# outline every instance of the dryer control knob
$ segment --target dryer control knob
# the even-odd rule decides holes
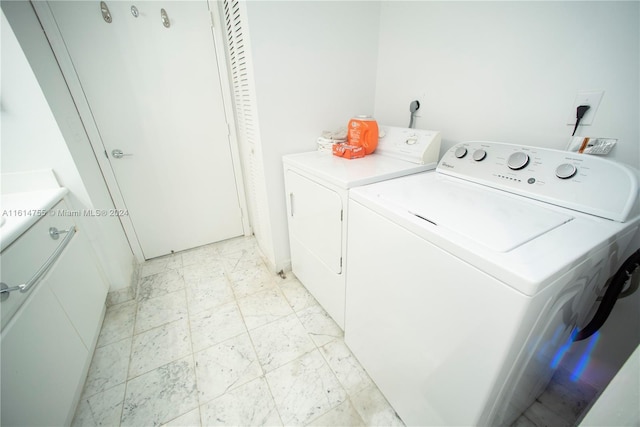
[[[456,158],[461,158],[465,157],[467,153],[467,149],[464,147],[460,147],[456,149],[454,154]]]
[[[476,161],[481,161],[485,159],[487,154],[485,150],[483,149],[477,149],[479,150],[475,150],[473,154],[473,159]]]
[[[577,173],[577,169],[574,165],[566,163],[565,163],[558,166],[555,171],[557,177],[561,179],[568,179],[572,177]]]
[[[507,163],[508,167],[513,170],[519,170],[524,168],[529,162],[529,157],[526,153],[522,152],[515,152],[509,156]]]

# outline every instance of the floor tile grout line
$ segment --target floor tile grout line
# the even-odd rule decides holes
[[[333,375],[337,382],[344,391],[347,398],[349,398],[349,394],[340,381],[337,377],[335,372],[322,353],[321,348],[315,340],[311,337],[311,333],[304,325],[298,311],[296,311],[287,298],[283,291],[280,289],[282,295],[291,308],[294,314],[302,326],[306,333],[308,338],[313,344],[315,348],[301,355],[293,360],[294,361],[299,359],[307,355],[312,352],[317,351],[320,355],[326,365],[329,369]],[[328,410],[308,421],[305,425],[308,425],[315,420],[325,415],[329,412],[333,410],[344,402],[344,401],[333,407],[329,408]],[[282,365],[284,367],[287,363],[291,363],[293,361],[290,361]],[[299,310],[300,312],[309,307],[305,307],[304,309]],[[281,366],[280,366],[273,369],[279,369]],[[278,284],[278,288],[280,287]]]
[[[330,408],[329,410],[310,421],[306,424],[309,424],[320,417],[325,415],[336,408],[341,405],[348,399],[352,406],[356,411],[361,419],[363,419],[359,412],[353,404],[350,399],[351,396],[346,387],[338,377],[336,372],[329,362],[329,361],[321,349],[330,343],[333,343],[337,338],[330,341],[326,343],[321,346],[314,340],[310,338],[314,344],[318,352],[333,375],[334,378],[344,391],[346,396],[345,400],[334,407]],[[303,321],[298,317],[301,323]]]
[[[570,420],[568,419],[563,415],[559,413],[552,408],[548,406],[543,402],[539,400],[542,395],[542,394],[536,398],[535,402],[537,402],[547,411],[551,413],[557,417],[561,419],[567,423],[572,425],[575,424],[575,420]],[[525,411],[520,415],[524,415],[526,413],[526,409]],[[543,393],[544,395],[544,390]]]
[[[187,324],[189,336],[190,357],[193,363],[195,386],[196,384],[196,399],[197,403],[196,407],[189,410],[173,418],[173,419],[164,421],[163,424],[170,422],[196,409],[198,410],[200,422],[202,426],[202,414],[200,410],[200,405],[198,392],[195,358],[195,353],[193,349],[193,344],[191,328],[191,321],[189,307],[186,292],[186,284],[184,281],[184,273],[181,271],[181,276],[185,285],[184,287],[175,291],[163,295],[165,295],[182,291],[185,293],[185,298],[187,314]],[[135,377],[129,378],[129,368],[128,370],[126,383],[134,379],[153,371],[158,368],[169,364],[189,356],[188,354],[177,358],[151,370],[142,373]],[[171,323],[180,321],[181,319],[176,320],[136,334],[135,331],[135,322],[134,325],[134,332],[132,337],[161,327]],[[129,363],[129,367],[130,369],[133,349],[133,344],[132,342],[131,353]],[[184,269],[184,265],[176,269],[182,270]],[[165,273],[167,269],[166,270],[158,273],[157,274]],[[136,309],[136,322],[138,313]],[[136,301],[136,308],[139,302],[140,301]],[[126,384],[125,386],[125,397],[126,395]],[[124,400],[123,402],[123,406],[122,410],[124,410]],[[120,420],[120,425],[121,423],[122,414]],[[154,298],[149,298],[147,301]]]
[[[134,328],[133,335],[134,337],[148,332],[178,321],[182,319],[175,319],[158,325],[138,332],[135,331],[135,325]],[[176,290],[163,295],[161,297],[182,291],[185,292],[185,301],[187,306],[188,306],[188,302],[186,296],[186,290],[187,289],[183,288],[182,289],[178,289]],[[136,318],[137,316],[137,311],[136,313]]]
[[[172,323],[180,321],[182,319],[178,319],[172,322],[168,322],[164,324],[136,334],[135,327],[138,320],[138,308],[141,301],[138,301],[138,292],[136,292],[135,304],[136,306],[134,324],[131,339],[132,340],[131,345],[126,379],[125,382],[125,387],[119,425],[121,425],[124,412],[124,405],[126,397],[126,391],[130,381],[149,373],[156,369],[167,365],[187,356],[183,356],[163,364],[150,370],[141,373],[135,376],[131,377],[130,372],[133,354],[133,340],[136,335],[140,335],[146,332],[154,330]],[[176,293],[182,290],[185,292],[185,302],[186,300],[186,290],[182,288],[170,293],[164,294]],[[190,328],[189,319],[187,317],[187,326]],[[191,354],[193,355],[193,352],[190,339]],[[170,269],[164,269],[166,270],[158,273],[159,274],[165,272]],[[140,277],[137,286],[139,286],[141,278]],[[183,267],[179,267],[180,270]],[[188,309],[188,303],[187,305],[187,311]],[[148,299],[144,301],[150,300]],[[188,317],[188,310],[187,315]],[[189,330],[190,335],[190,329]]]
[[[178,360],[183,359],[191,355],[193,363],[194,369],[194,376],[195,374],[195,366],[196,368],[195,359],[195,351],[193,350],[193,346],[191,330],[190,318],[186,318],[189,331],[189,342],[191,350],[190,354],[179,356],[173,360],[169,361],[151,369],[143,372],[133,377],[128,378],[126,382],[133,380],[149,373],[157,369],[168,365]],[[149,330],[150,331],[167,325],[167,324],[180,322],[183,319],[178,319],[173,321]],[[176,417],[177,418],[197,408],[193,408],[188,411]],[[197,374],[196,377],[196,391],[198,390],[197,385]],[[197,409],[201,406],[199,403],[199,397],[198,402]],[[219,343],[225,342],[230,339],[225,340]],[[241,334],[237,334],[234,338]],[[205,349],[197,351],[204,351]],[[166,421],[168,422],[172,420]]]
[[[246,323],[243,313],[238,303],[239,309],[249,337],[252,347],[257,358],[262,372],[261,376],[266,384],[273,402],[275,410],[282,425],[284,425],[283,417],[278,406],[270,383],[267,378],[268,373],[260,361],[255,345],[254,340]],[[290,307],[295,316],[295,311],[277,283],[273,283],[278,290],[280,295]],[[290,315],[289,314],[272,321],[251,330],[254,330],[267,325]],[[294,361],[309,353],[305,352],[304,354],[282,365],[283,366]],[[281,367],[281,365],[269,371],[271,372]]]
[[[191,313],[189,309],[189,305],[188,300],[185,288],[185,298],[187,313],[187,321],[189,337],[189,344],[191,351],[191,355],[190,353],[193,368],[194,382],[195,386],[196,400],[196,408],[189,410],[173,419],[175,419],[188,413],[196,409],[198,410],[198,417],[201,425],[203,424],[202,417],[202,412],[200,409],[200,400],[198,382],[198,375],[197,377],[195,354],[193,343],[193,337],[191,321]],[[171,421],[170,420],[165,422],[165,424]]]
[[[256,326],[250,329],[247,325],[247,331],[255,331],[255,330],[271,324],[295,313],[295,309],[294,311],[292,307],[292,313],[289,313],[281,316],[277,318],[266,322],[266,323]],[[243,316],[243,321],[245,321],[245,325],[246,325],[246,321],[244,319],[244,314],[243,314],[239,304],[238,305],[238,306]],[[249,295],[250,296],[252,296],[256,295],[261,292],[265,292],[269,290],[265,290],[265,291],[256,292],[255,294]],[[291,307],[289,303],[285,297],[285,302]],[[241,299],[247,298],[248,296],[245,296],[247,297],[242,297]],[[284,299],[284,295],[281,294],[280,297],[281,295]]]
[[[164,294],[154,295],[156,296],[148,297],[144,298],[140,297],[140,287],[139,289],[140,284],[138,284],[138,291],[136,296],[136,300],[138,303],[145,302],[164,296],[175,291],[165,292]],[[179,275],[183,285],[182,287],[175,290],[186,289],[186,284],[183,273],[178,270],[182,270],[182,266],[178,269],[167,270],[156,274],[158,275],[168,273],[171,271],[175,271]]]
[[[84,392],[84,385],[83,387],[83,391],[81,395],[81,399],[85,399],[86,400],[96,396],[101,393],[111,390],[127,382],[128,380],[129,379],[125,379],[124,381],[113,385],[108,387],[109,388],[102,389],[90,395],[85,395]],[[124,338],[109,344],[108,345],[116,344],[121,342],[124,341],[131,339],[131,337],[127,338]],[[105,345],[104,347],[100,347],[102,348],[106,347]],[[91,364],[92,362],[93,364],[93,358],[92,360]],[[86,385],[86,380],[85,382],[85,387]],[[87,379],[89,378],[87,375]],[[95,351],[94,354],[95,356]]]
[[[342,339],[344,342],[344,332],[342,332],[342,337],[336,337],[328,342],[320,345],[310,337],[311,340],[318,351],[339,385],[341,386],[345,393],[346,399],[327,411],[311,420],[305,425],[307,425],[320,418],[344,403],[348,400],[351,406],[356,412],[363,425],[366,425],[363,417],[357,407],[353,404],[352,397],[346,387],[338,377],[336,372],[322,350],[325,346],[336,341]],[[300,322],[304,325],[298,313],[304,311],[307,307],[304,308],[298,311],[293,310]],[[306,331],[309,336],[310,332],[305,328]],[[316,299],[316,304],[319,304]]]
[[[142,277],[142,271],[146,263],[147,266],[155,264],[160,264],[160,263],[170,259],[177,258],[175,255],[180,255],[180,262],[181,266],[177,268],[181,268],[183,266],[182,259],[182,254],[170,254],[161,257],[155,258],[151,260],[146,260],[139,264],[138,265],[140,269],[138,276],[138,285],[141,280],[161,273],[165,273],[169,270],[175,270],[176,268],[165,266],[162,267],[161,270],[156,273],[149,274]]]
[[[136,284],[136,295],[134,299],[135,305],[133,327],[131,333],[131,344],[129,353],[129,357],[126,376],[124,384],[124,388],[120,413],[118,420],[118,426],[122,426],[122,419],[124,415],[124,410],[129,382],[129,373],[130,371],[133,353],[133,339],[135,335],[135,328],[138,318],[138,309],[139,305],[138,296],[140,280],[140,270],[138,273],[138,281]],[[142,268],[139,264],[138,268],[141,269]]]
[[[275,409],[281,424],[285,424],[282,421],[282,416],[279,409],[272,391],[271,386],[267,380],[267,373],[264,368],[260,362],[260,357],[258,354],[255,343],[253,342],[253,338],[249,332],[249,328],[243,312],[238,301],[238,298],[232,287],[233,295],[241,317],[244,328],[247,332],[246,333],[254,353],[259,366],[261,374],[258,378],[262,378],[266,385],[269,392],[274,409]]]
[[[131,361],[131,355],[133,347],[133,328],[130,336],[126,337],[101,346],[102,347],[96,347],[93,352],[92,359],[89,365],[89,371],[94,361],[96,351],[100,348],[104,348],[110,345],[116,344],[129,339],[132,341],[129,353],[129,360],[127,364],[127,372],[123,382],[101,390],[90,395],[85,395],[84,390],[86,386],[86,383],[89,377],[85,378],[85,383],[83,386],[83,390],[81,393],[80,401],[85,400],[87,401],[92,417],[95,421],[95,417],[92,406],[89,402],[89,399],[107,391],[124,384],[124,388],[120,413],[118,420],[118,427],[121,423],[121,420],[124,408],[124,400],[125,402],[127,384],[128,380],[129,368]],[[134,329],[137,316],[137,301],[134,299],[122,302],[118,304],[130,303],[132,301],[135,306],[134,313]],[[72,424],[77,412],[79,405],[76,407],[76,411],[72,420]],[[104,326],[104,318],[101,327],[101,331]],[[108,310],[111,307],[107,307]]]
[[[266,377],[266,372],[259,359],[255,344],[249,331],[250,331],[246,322],[245,316],[240,307],[237,295],[233,287],[231,276],[227,270],[226,264],[222,263],[225,270],[225,274],[233,295],[235,304],[237,308],[243,323],[245,332],[241,334],[246,333],[251,345],[253,351],[256,357],[256,360],[260,368],[261,374],[259,377],[236,387],[234,389],[238,388],[257,379],[262,378],[268,389],[276,412],[282,425],[282,417],[278,408],[269,383]],[[205,403],[200,405],[206,404],[222,396],[218,396]],[[231,391],[226,389],[225,394]],[[239,334],[232,338],[242,335]],[[246,295],[241,298],[243,298],[250,295]]]

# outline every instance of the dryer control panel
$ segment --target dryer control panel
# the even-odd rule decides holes
[[[431,163],[435,165],[438,161],[441,142],[441,136],[439,131],[405,128],[386,126],[380,126],[380,135],[376,152],[384,155],[418,164],[427,164]]]
[[[544,148],[485,141],[471,141],[458,144],[446,152],[438,164],[437,172],[571,209],[621,222],[626,221],[630,214],[637,210],[638,196],[638,172],[629,167],[603,158],[563,151]]]

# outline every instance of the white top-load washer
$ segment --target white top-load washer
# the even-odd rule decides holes
[[[434,131],[383,126],[377,149],[373,154],[360,158],[351,160],[335,156],[330,152],[317,151],[288,155],[283,157],[289,235],[291,254],[292,271],[340,327],[344,328],[346,245],[348,206],[348,190],[353,187],[434,169],[438,160],[441,140],[439,131]]]
[[[584,326],[599,287],[616,272],[639,225],[637,174],[625,166],[600,158],[547,149],[488,142],[471,142],[457,145],[445,153],[436,170],[352,189],[350,193],[345,341],[407,425],[509,425],[544,390],[573,331]]]

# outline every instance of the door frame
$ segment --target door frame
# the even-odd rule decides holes
[[[100,134],[83,89],[60,31],[58,27],[48,1],[30,1],[33,8],[41,24],[62,73],[65,79],[71,96],[75,103],[80,119],[84,126],[104,180],[115,207],[120,210],[126,210],[126,205],[118,185]],[[245,188],[236,130],[235,118],[233,110],[229,76],[227,71],[219,13],[216,7],[212,7],[211,0],[201,0],[208,6],[211,25],[213,42],[219,77],[219,83],[222,90],[224,111],[228,129],[228,138],[235,180],[235,185],[241,212],[241,219],[244,235],[249,237],[252,233],[248,212]],[[133,223],[129,216],[118,216],[119,220],[132,251],[139,263],[145,261],[142,248],[137,237]]]

